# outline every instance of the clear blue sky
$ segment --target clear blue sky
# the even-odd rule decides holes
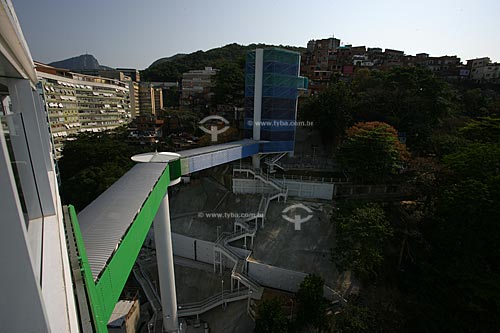
[[[101,64],[116,67],[126,67],[145,68],[158,58],[201,50],[206,50],[235,42],[240,44],[261,43],[306,46],[307,40],[325,38],[334,35],[346,44],[398,49],[410,54],[425,52],[434,55],[457,55],[464,60],[476,57],[489,56],[494,61],[500,61],[500,0],[450,0],[390,1],[386,0],[368,1],[339,1],[253,0],[249,1],[229,0],[12,0],[34,59],[43,62],[50,62],[86,53],[93,54]]]

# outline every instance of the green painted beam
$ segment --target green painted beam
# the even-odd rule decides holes
[[[97,283],[96,288],[97,293],[102,310],[103,317],[106,318],[106,324],[109,319],[132,269],[140,250],[142,246],[163,198],[167,192],[170,181],[170,177],[169,168],[167,167],[154,187],[119,246],[101,275]]]
[[[79,225],[76,212],[73,206],[69,205],[69,209],[76,240],[78,251],[80,255],[80,265],[90,303],[95,327],[97,332],[107,332],[107,324],[131,271],[156,214],[158,210],[162,200],[166,193],[171,180],[175,180],[181,176],[181,170],[180,159],[169,163],[165,169],[123,238],[114,254],[98,280],[97,284],[94,282]]]
[[[70,205],[68,207],[76,241],[77,248],[79,255],[79,261],[83,279],[86,289],[90,304],[94,326],[97,332],[107,332],[107,321],[105,322],[101,304],[98,296],[91,269],[89,264],[87,255],[78,221],[77,215],[74,206]]]

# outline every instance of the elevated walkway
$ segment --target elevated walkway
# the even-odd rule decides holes
[[[181,176],[247,157],[259,153],[260,142],[251,139],[178,152],[180,158],[174,162],[163,163],[160,155],[155,162],[156,155],[150,158],[149,163],[140,163],[136,165],[81,212],[77,215],[70,206],[71,216],[77,245],[81,258],[81,269],[87,288],[94,318],[101,325],[105,325],[115,306],[157,212],[171,182],[178,182]],[[231,261],[231,288],[221,294],[199,302],[185,305],[178,312],[179,316],[198,315],[222,304],[247,298],[258,299],[262,298],[263,288],[247,274],[247,258],[236,251],[228,244],[243,239],[245,249],[249,238],[251,248],[259,226],[264,227],[265,216],[271,200],[288,200],[288,189],[284,184],[261,172],[246,168],[235,168],[232,173],[258,180],[269,187],[262,194],[257,213],[254,217],[234,220],[234,232],[221,234],[214,245],[214,270],[222,271],[225,261]],[[151,286],[144,284],[144,288],[149,290],[149,296],[156,309],[158,306],[158,296],[153,293]],[[142,283],[148,282],[140,279],[140,269],[135,271]]]
[[[110,259],[118,248],[122,240],[154,189],[168,164],[161,163],[140,163],[136,165],[83,210],[78,215],[78,220],[87,252],[89,262],[94,280],[97,282]],[[234,161],[258,153],[259,142],[252,140],[242,140],[234,142],[215,145],[178,152],[181,157],[180,162],[181,175],[183,175],[209,168],[218,165]],[[162,189],[166,191],[166,186]]]
[[[82,211],[78,214],[78,218],[83,238],[87,251],[88,258],[94,280],[98,280],[109,261],[119,246],[134,219],[142,209],[145,201],[150,195],[153,189],[166,168],[167,163],[141,163],[136,165]]]
[[[161,154],[155,155],[147,161],[153,163],[140,163],[136,165],[77,215],[74,208],[70,206],[71,222],[74,228],[77,246],[81,259],[80,264],[92,310],[93,317],[98,327],[105,327],[119,297],[157,212],[171,182],[178,182],[181,176],[247,157],[259,153],[260,141],[242,140],[238,141],[178,152],[181,157],[174,162],[163,163]]]
[[[181,169],[182,175],[185,175],[237,160],[259,153],[261,141],[257,141],[248,139],[238,141],[214,145],[177,152],[181,157]]]

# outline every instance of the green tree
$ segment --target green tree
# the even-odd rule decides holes
[[[357,81],[353,89],[356,102],[356,108],[355,121],[379,121],[388,123],[402,132],[406,133],[408,146],[415,152],[427,152],[430,148],[430,136],[433,130],[440,121],[453,110],[453,94],[449,86],[443,81],[435,76],[430,71],[419,68],[396,68],[386,72],[373,72],[362,82]]]
[[[206,67],[220,68],[225,64],[229,63],[237,65],[241,65],[241,59],[244,59],[248,51],[254,50],[259,47],[272,47],[273,45],[258,44],[242,45],[234,43],[205,51],[198,51],[188,54],[178,54],[171,57],[163,58],[157,60],[151,64],[148,68],[141,72],[141,77],[143,81],[178,82],[182,79],[182,74],[190,70],[197,69],[202,69]],[[279,46],[286,49],[301,52],[303,48],[288,46]]]
[[[336,229],[337,235],[335,248],[333,252],[333,259],[339,271],[345,271],[352,270],[356,276],[366,281],[372,280],[378,276],[379,270],[384,261],[384,249],[387,244],[387,240],[393,233],[392,229],[386,217],[383,209],[378,204],[370,203],[359,208],[355,208],[350,215],[338,218]]]
[[[472,120],[464,127],[459,130],[467,139],[478,142],[492,142],[490,143],[500,142],[500,118],[496,117],[481,117],[476,120]]]
[[[319,276],[311,274],[305,277],[301,284],[297,293],[297,322],[298,326],[303,328],[311,325],[319,329],[323,329],[327,326],[326,311],[327,301],[323,298],[324,280]]]
[[[244,95],[244,71],[242,65],[231,63],[224,63],[219,69],[219,70],[215,76],[215,82],[213,102],[216,104],[241,105]]]
[[[352,171],[356,179],[363,182],[379,182],[384,180],[387,176],[397,174],[402,168],[409,155],[405,146],[399,142],[396,130],[391,126],[385,123],[377,122],[368,122],[366,123],[358,123],[351,127],[347,132],[347,139],[337,148],[337,157],[342,167]]]
[[[285,313],[283,309],[283,302],[277,298],[273,298],[262,301],[258,306],[254,332],[259,333],[285,333],[289,331],[289,323]]]
[[[367,307],[362,305],[356,304],[349,302],[339,313],[334,315],[331,325],[331,331],[337,333],[370,333],[379,331],[374,317],[374,313]]]
[[[164,102],[164,106],[167,107],[179,107],[180,103],[181,92],[179,88],[180,87],[173,87],[166,90],[163,95]]]
[[[488,109],[488,102],[487,98],[484,93],[484,91],[480,88],[470,89],[465,91],[462,96],[463,105],[464,111],[466,115],[471,117],[486,116],[490,114],[490,112]]]
[[[135,163],[129,158],[136,154],[142,152],[142,148],[125,143],[127,132],[123,127],[114,131],[99,133],[82,133],[77,136],[75,140],[67,141],[64,146],[61,158],[58,163],[61,177],[61,191],[62,201],[66,204],[73,204],[79,210],[83,208],[87,205],[111,185],[132,167]]]
[[[312,121],[315,127],[320,133],[324,141],[337,143],[345,134],[346,129],[351,125],[353,113],[353,98],[350,86],[346,83],[340,81],[319,94],[308,98],[301,107],[299,115],[301,120]]]
[[[500,143],[474,143],[462,147],[458,151],[443,158],[444,168],[435,184],[437,188],[432,204],[428,206],[422,225],[422,230],[428,244],[428,251],[415,265],[402,284],[411,286],[410,293],[407,297],[414,308],[406,314],[409,318],[408,325],[417,331],[491,332],[498,328],[498,318],[496,314],[500,312],[500,269],[498,265],[500,258],[500,226],[497,219],[500,214]]]

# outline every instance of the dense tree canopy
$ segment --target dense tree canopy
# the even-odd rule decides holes
[[[356,72],[356,76],[352,82],[345,82],[336,77],[332,81],[330,87],[318,94],[303,101],[300,114],[302,119],[313,121],[316,128],[322,133],[323,137],[337,143],[335,139],[342,138],[345,134],[345,130],[356,122],[369,122],[374,121],[385,122],[397,129],[405,139],[411,150],[418,153],[426,153],[431,152],[431,144],[430,139],[433,129],[458,108],[453,91],[448,84],[433,75],[430,71],[418,68],[396,68],[385,72],[372,72],[368,70],[360,70]]]
[[[452,331],[457,332],[496,331],[500,309],[500,273],[498,264],[500,257],[500,230],[497,222],[500,215],[500,117],[500,88],[493,86],[488,87],[458,83],[446,83],[425,70],[406,68],[380,73],[360,71],[352,82],[344,83],[336,79],[332,81],[332,87],[304,102],[301,116],[305,120],[318,120],[321,112],[328,114],[332,104],[318,102],[332,97],[334,89],[345,89],[352,103],[345,109],[344,130],[338,129],[340,141],[336,156],[341,166],[348,169],[354,180],[365,184],[393,180],[412,183],[415,187],[413,202],[384,204],[385,213],[378,205],[362,205],[337,218],[337,244],[333,252],[339,270],[351,270],[365,282],[359,301],[340,311],[333,321],[333,332],[362,332],[391,331],[422,332]],[[380,312],[381,293],[388,288],[395,290],[394,295],[384,296],[384,302],[391,305],[395,312]],[[356,126],[355,122],[385,124],[379,130],[390,128],[384,135],[374,130],[378,126]],[[396,313],[397,322],[375,320],[388,313]],[[398,139],[405,139],[414,156],[408,154]],[[403,164],[407,166],[403,175],[398,174]],[[321,130],[324,123],[315,123],[316,129]],[[379,296],[369,298],[370,290]],[[377,228],[368,227],[377,220]],[[317,106],[314,114],[310,105]]]
[[[272,47],[273,45],[258,44],[242,45],[234,43],[222,47],[216,48],[206,51],[197,51],[190,54],[179,54],[172,57],[159,59],[141,73],[141,78],[143,81],[164,82],[179,82],[182,78],[182,74],[194,69],[202,69],[205,67],[211,67],[219,69],[226,65],[232,65],[241,66],[242,62],[244,64],[246,53],[259,47]],[[302,48],[287,46],[279,46],[287,49],[301,52]]]
[[[308,98],[301,107],[299,117],[313,122],[316,129],[318,129],[324,140],[331,142],[338,142],[345,134],[346,129],[352,124],[354,99],[349,85],[339,81],[338,83],[330,87],[322,93]]]
[[[297,293],[297,319],[296,321],[299,327],[303,327],[312,326],[318,329],[324,329],[327,325],[325,309],[327,304],[323,296],[324,280],[320,277],[316,275],[307,275],[300,285],[299,290]]]
[[[395,127],[406,136],[408,145],[413,151],[424,152],[429,150],[429,138],[433,129],[446,115],[452,111],[452,99],[450,88],[441,80],[433,75],[430,71],[418,68],[397,68],[387,72],[371,73],[353,89],[357,100],[355,121],[383,121]]]
[[[78,210],[83,208],[111,185],[135,164],[130,158],[135,154],[143,151],[142,148],[125,143],[127,133],[125,129],[119,129],[113,132],[95,133],[81,133],[76,140],[66,142],[62,153],[63,155],[58,163],[61,179],[61,195],[64,204],[73,204]]]
[[[476,120],[472,120],[464,127],[460,129],[460,133],[467,139],[473,141],[497,143],[500,142],[500,118],[494,117],[481,117]]]
[[[215,76],[215,82],[213,102],[217,105],[220,104],[231,105],[235,106],[242,105],[244,94],[244,61],[242,64],[224,63],[219,69],[219,70]]]
[[[356,208],[347,216],[342,216],[335,220],[337,236],[336,246],[333,252],[333,256],[337,269],[341,271],[345,271],[352,270],[357,277],[367,281],[377,276],[378,272],[384,261],[384,248],[387,244],[387,240],[393,233],[392,229],[386,217],[383,209],[378,204],[366,204],[366,205]]]
[[[283,309],[283,303],[280,299],[276,298],[264,300],[258,306],[254,333],[285,333],[289,332],[289,323],[285,313]]]
[[[409,155],[404,145],[399,142],[396,130],[391,126],[387,124],[379,122],[368,122],[364,123],[358,123],[348,129],[346,140],[338,147],[337,156],[340,165],[353,173],[353,177],[366,183],[381,182],[390,175],[397,174],[403,167],[404,162],[408,159]]]
[[[369,308],[360,304],[356,304],[351,300],[343,310],[333,317],[333,321],[331,324],[331,331],[337,333],[365,333],[382,332],[379,328],[379,326],[376,320],[375,315]]]

